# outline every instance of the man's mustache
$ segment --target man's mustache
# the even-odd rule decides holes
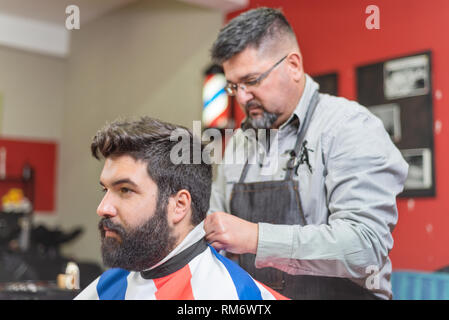
[[[255,107],[262,108],[265,112],[265,109],[261,103],[255,100],[253,100],[249,101],[249,102],[245,104],[245,109],[248,114],[250,108]]]
[[[104,228],[106,228],[116,233],[121,236],[125,234],[127,232],[126,231],[123,226],[114,223],[109,219],[111,218],[102,218],[99,222],[98,227],[101,232],[101,233],[103,236],[105,232]]]

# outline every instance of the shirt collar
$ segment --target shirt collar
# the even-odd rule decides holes
[[[308,74],[305,74],[305,87],[302,95],[295,109],[292,114],[279,128],[281,130],[287,126],[296,122],[298,132],[301,125],[304,122],[308,107],[315,91],[319,89],[319,84],[314,81]],[[297,119],[299,119],[299,124],[297,120]]]

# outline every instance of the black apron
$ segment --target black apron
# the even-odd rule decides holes
[[[308,108],[304,122],[298,135],[292,155],[288,161],[284,180],[248,183],[244,183],[249,167],[247,160],[238,183],[233,186],[230,203],[231,213],[245,220],[255,223],[285,224],[290,225],[306,225],[306,221],[302,207],[297,181],[291,179],[297,168],[302,145],[310,120],[319,101],[319,93],[315,91]],[[256,279],[274,289],[288,298],[295,299],[377,299],[374,295],[366,289],[345,278],[302,275],[291,275],[271,267],[256,269],[255,264],[255,254],[243,254],[238,257],[238,263]]]

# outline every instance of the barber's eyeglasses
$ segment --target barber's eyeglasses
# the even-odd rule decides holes
[[[259,85],[270,73],[273,69],[279,65],[288,55],[286,55],[272,66],[270,69],[263,73],[257,78],[253,80],[251,80],[245,81],[241,83],[234,83],[228,82],[225,87],[226,93],[230,96],[235,96],[237,93],[238,89],[243,90],[245,90],[250,87],[254,87]]]

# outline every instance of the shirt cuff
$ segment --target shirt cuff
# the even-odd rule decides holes
[[[258,223],[258,243],[255,264],[257,268],[273,266],[277,260],[283,260],[292,258],[293,244],[293,230],[294,226],[286,225],[279,225],[264,223]]]

